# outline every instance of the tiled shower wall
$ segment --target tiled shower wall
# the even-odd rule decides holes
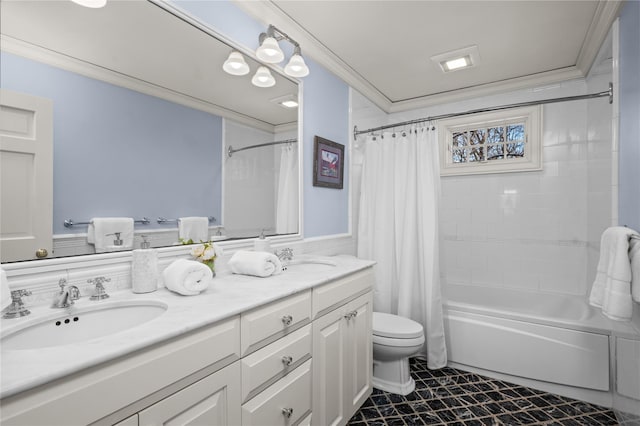
[[[450,177],[443,177],[440,224],[443,285],[460,284],[586,295],[595,273],[600,234],[611,222],[611,107],[605,98],[564,103],[546,104],[543,108],[543,152],[544,166],[543,171]],[[607,90],[610,74],[593,76],[589,82],[583,80],[567,82],[538,90],[521,91],[390,115],[387,122],[391,123],[444,113],[531,100],[569,96]],[[361,101],[355,104],[367,112],[360,115],[358,107],[353,109],[353,121],[360,129],[369,127],[358,122],[360,117],[364,123],[369,113]]]

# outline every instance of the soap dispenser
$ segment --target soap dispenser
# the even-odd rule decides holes
[[[135,293],[149,293],[157,290],[158,286],[158,257],[157,250],[151,248],[146,235],[141,235],[143,241],[140,249],[133,250],[132,269],[132,291]]]
[[[264,229],[263,229],[259,238],[254,241],[254,251],[261,251],[270,252],[271,250],[270,240],[265,237],[264,233]]]

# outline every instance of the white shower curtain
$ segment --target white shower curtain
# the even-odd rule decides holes
[[[281,148],[280,167],[278,182],[278,186],[276,210],[276,234],[298,233],[298,162],[297,147],[293,144],[286,144]]]
[[[433,369],[445,367],[447,359],[442,313],[439,265],[438,207],[440,192],[439,159],[436,131],[428,127],[421,127],[398,133],[385,133],[380,137],[367,136],[364,146],[358,232],[358,257],[375,260],[374,311],[390,313],[413,319],[423,325],[426,339],[421,355],[427,359],[428,367]]]

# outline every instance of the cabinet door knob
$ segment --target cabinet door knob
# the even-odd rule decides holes
[[[283,356],[282,359],[282,363],[286,366],[290,366],[292,363],[293,362],[293,358],[290,356]]]
[[[293,317],[290,315],[284,315],[281,319],[284,325],[287,326],[291,324],[293,320]]]
[[[293,413],[293,408],[282,408],[282,412],[285,417],[290,419]]]
[[[42,258],[46,258],[48,255],[48,251],[45,249],[43,248],[39,248],[41,249],[36,250],[35,254],[37,258],[42,259]]]

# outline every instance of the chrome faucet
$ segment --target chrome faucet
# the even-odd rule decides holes
[[[27,309],[22,300],[22,296],[28,296],[32,294],[31,291],[22,289],[23,290],[17,290],[11,291],[12,302],[5,310],[3,317],[8,319],[17,318],[29,315],[30,311]]]
[[[291,261],[293,257],[293,249],[291,248],[284,248],[280,250],[276,250],[274,254],[279,258],[281,262],[287,261]]]
[[[79,300],[80,294],[78,287],[72,285],[70,286],[66,286],[67,280],[63,278],[59,280],[60,291],[56,295],[52,304],[52,308],[67,308],[73,305],[75,300]]]

